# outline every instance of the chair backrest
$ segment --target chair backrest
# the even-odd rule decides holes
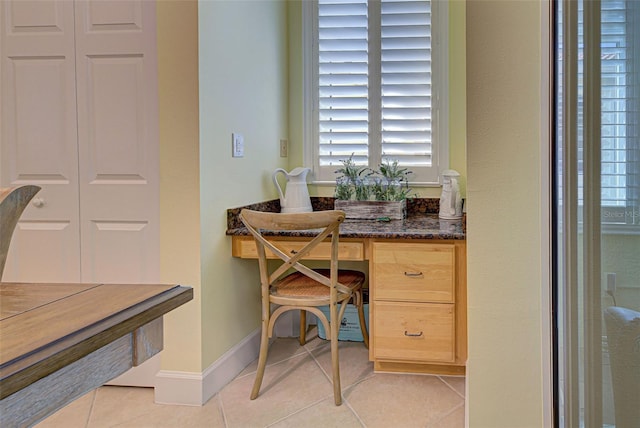
[[[41,188],[37,186],[29,185],[5,188],[0,188],[0,279],[1,281],[5,265],[11,239],[16,225],[22,213],[32,198]]]
[[[280,213],[264,212],[242,209],[240,216],[242,221],[253,236],[256,242],[259,261],[263,285],[272,283],[292,268],[322,284],[340,292],[349,292],[348,288],[337,282],[338,250],[339,225],[345,220],[345,212],[337,210],[319,211],[304,213]],[[264,236],[263,231],[303,231],[311,231],[310,239],[303,248],[293,254],[284,252]],[[318,245],[326,239],[331,235],[331,246],[330,279],[324,276],[306,266],[300,262],[307,255]],[[266,250],[270,251],[281,260],[282,264],[270,274],[267,275]]]

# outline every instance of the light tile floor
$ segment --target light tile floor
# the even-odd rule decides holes
[[[374,373],[365,347],[359,342],[339,342],[343,404],[335,407],[333,400],[329,343],[320,339],[312,332],[306,345],[301,347],[296,339],[280,338],[274,341],[271,347],[260,395],[256,400],[249,400],[249,394],[253,384],[257,362],[251,364],[230,383],[201,407],[159,405],[154,403],[153,389],[109,386],[102,387],[85,395],[37,425],[38,428],[163,427],[210,427],[233,428],[266,427],[332,427],[349,428],[353,427],[442,428],[464,427],[465,377]]]

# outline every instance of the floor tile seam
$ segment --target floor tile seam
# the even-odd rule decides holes
[[[313,359],[318,367],[324,375],[329,382],[332,387],[333,385],[333,376],[326,372],[316,357],[313,353],[309,351],[310,354]],[[354,386],[361,382],[359,381],[354,383],[346,387],[342,386],[342,378],[340,378],[341,388],[340,394],[343,401],[343,404],[348,401],[345,396],[345,392],[352,388]],[[349,404],[348,407],[353,414],[360,423],[365,426],[358,414],[354,410]]]
[[[361,425],[361,426],[366,428],[366,425],[359,415],[351,405],[345,393],[354,388],[361,383],[373,377],[375,373],[372,372],[364,378],[357,380],[350,385],[346,386],[346,387],[342,385],[342,377],[341,380],[341,394],[343,405],[346,404],[349,409]],[[315,356],[311,352],[311,355],[314,360],[326,378],[332,386],[333,381],[331,376],[326,372],[320,363]]]
[[[342,392],[344,396],[344,392],[359,384],[360,383],[373,377],[375,375],[374,371],[363,378],[355,381],[351,384],[345,387],[342,384],[342,376],[340,376]],[[324,369],[314,354],[309,350],[310,355],[323,373],[327,379],[332,384],[333,380],[333,376],[326,371]],[[340,364],[340,358],[338,358],[339,362]]]
[[[375,377],[375,372],[373,372],[363,377],[365,378],[358,379],[351,384],[347,386],[344,388],[344,392],[348,391],[358,385]]]
[[[352,411],[362,426],[366,428],[366,424],[362,420],[359,415],[357,411],[351,407],[351,404],[346,393],[353,389],[358,385],[374,378],[377,373],[373,372],[372,373],[363,378],[358,380],[352,384],[347,387],[343,388],[343,402],[348,404],[349,407]],[[454,412],[459,408],[465,406],[465,398],[458,393],[454,390],[459,397],[464,401],[455,405],[435,421],[432,421],[424,427],[427,428],[432,425],[442,420],[449,415]],[[400,373],[400,374],[412,376],[414,374],[408,373]],[[449,388],[453,389],[450,385],[446,384]],[[428,375],[428,376],[439,377],[440,376]],[[394,374],[399,374],[399,373],[391,373]]]
[[[351,390],[355,389],[355,387],[364,382],[369,380],[373,378],[375,374],[374,371],[365,377],[356,381],[348,386],[343,388],[342,392],[343,404],[347,404],[349,408],[361,425],[362,427],[366,428],[366,424],[361,418],[357,411],[353,408],[349,400],[347,393]]]
[[[274,366],[286,362],[295,358],[311,358],[320,369],[324,376],[329,382],[331,387],[331,379],[326,374],[318,362],[310,351],[306,349],[306,352],[301,352],[288,358],[282,360],[268,365],[265,368],[265,372],[270,366]],[[333,393],[330,393],[315,402],[296,410],[289,414],[265,426],[265,428],[273,425],[323,401],[333,397]],[[226,413],[224,411],[224,401],[222,395],[224,388],[219,394],[220,405],[222,408],[223,418],[225,423],[225,427],[230,427],[226,417]],[[243,378],[250,375],[252,373],[249,373],[236,378],[231,382],[234,382],[238,379]],[[253,372],[254,375],[256,372]]]
[[[220,393],[217,393],[218,409],[220,412],[224,425],[225,428],[228,428],[228,423],[226,413],[224,409],[224,405],[222,397]]]
[[[324,375],[329,382],[332,383],[332,379],[333,377],[328,374],[324,369],[317,358],[316,357],[309,349],[308,352],[308,353],[318,367]]]
[[[343,401],[343,405],[346,405],[363,428],[366,428],[366,425],[359,415],[358,413],[353,407],[346,396],[344,394],[342,395]],[[358,382],[345,389],[345,391],[349,390],[349,389],[361,382]]]
[[[466,403],[462,402],[452,407],[448,412],[444,413],[438,418],[429,422],[425,427],[425,428],[429,428],[440,422],[452,414],[460,408],[464,408],[465,404]]]
[[[437,376],[440,380],[458,395],[464,399],[465,401],[466,399],[466,394],[462,394],[455,388],[442,377],[441,376]]]
[[[159,407],[166,406],[171,406],[169,405],[163,405],[165,404],[157,405],[154,403],[152,410],[147,412],[135,415],[124,420],[122,420],[117,423],[108,425],[109,428],[114,428],[128,424],[138,419],[145,417],[150,414],[153,414],[153,410]],[[97,389],[93,399],[91,409],[93,413],[94,405],[97,398]],[[90,428],[89,424],[86,428]]]
[[[314,346],[313,347],[309,346],[309,342],[302,347],[308,352],[312,352],[316,350],[324,348],[330,346],[330,341],[327,340],[317,339],[321,341],[321,343]]]
[[[306,356],[305,354],[308,354],[308,350],[307,352],[300,352],[278,361],[269,363],[265,365],[265,370],[269,368],[296,358]],[[239,379],[241,379],[248,376],[255,375],[257,372],[257,367],[256,370],[243,374],[237,376],[231,381],[233,382]]]
[[[327,394],[327,395],[309,404],[298,409],[287,415],[282,417],[279,419],[268,424],[263,428],[268,428],[273,426],[278,423],[282,422],[291,417],[301,412],[319,404],[327,399],[332,398],[333,394]]]
[[[139,415],[139,416],[127,420],[121,421],[116,424],[112,425],[108,425],[108,428],[115,428],[123,426],[124,424],[128,424],[137,419],[144,416],[145,415]]]
[[[116,428],[122,426],[126,424],[130,424],[130,423],[146,416],[151,413],[153,412],[148,412],[150,413],[141,414],[125,420],[120,421],[116,424],[108,425],[109,428]]]
[[[90,425],[91,418],[96,400],[97,394],[98,389],[94,389],[92,392],[93,395],[91,401],[87,414],[85,422],[85,428],[89,428],[90,427],[89,423]]]
[[[300,345],[301,351],[297,351],[292,355],[283,359],[270,363],[265,366],[265,369],[272,366],[285,362],[292,359],[306,354],[311,354],[309,353],[313,350],[308,348],[309,343],[316,339],[318,337],[315,337],[309,341],[307,341],[305,345]],[[257,372],[257,367],[256,370],[243,374],[237,376],[232,380],[234,381],[248,376],[253,375]],[[258,359],[257,358],[249,363],[251,364]],[[316,349],[321,346],[324,346],[324,344],[314,348],[312,349]],[[276,336],[275,342],[278,338]],[[270,346],[274,344],[271,342]]]

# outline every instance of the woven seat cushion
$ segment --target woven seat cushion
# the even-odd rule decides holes
[[[283,278],[271,287],[271,295],[286,297],[329,297],[330,288],[310,278],[299,272],[295,272]],[[362,272],[350,270],[338,270],[338,282],[351,289],[355,289],[365,283],[365,276]],[[329,269],[313,269],[317,272],[328,278],[330,274]]]

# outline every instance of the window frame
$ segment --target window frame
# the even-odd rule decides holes
[[[443,2],[431,0],[432,28],[432,151],[433,166],[424,169],[427,173],[408,167],[415,173],[410,177],[411,187],[441,187],[442,172],[449,168],[449,41],[449,23],[448,2]],[[324,185],[335,185],[335,171],[339,166],[325,167],[321,172],[319,164],[319,132],[316,119],[318,100],[318,27],[317,23],[318,5],[317,0],[302,2],[303,24],[302,34],[303,52],[303,163],[312,170],[310,177],[313,184]],[[382,152],[378,149],[378,156],[370,156],[368,166],[375,169],[379,164]],[[369,78],[380,79],[380,69]],[[374,146],[380,146],[378,141]]]

